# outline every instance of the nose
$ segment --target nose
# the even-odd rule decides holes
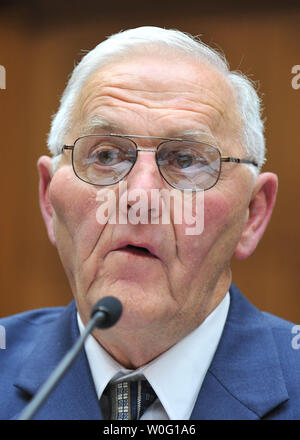
[[[126,178],[127,186],[128,191],[135,190],[141,190],[150,195],[152,189],[161,189],[164,185],[164,181],[160,173],[156,162],[155,155],[155,150],[147,150],[137,149],[137,159],[132,169]]]
[[[132,169],[126,178],[128,201],[128,210],[137,202],[141,205],[143,205],[143,210],[147,210],[154,217],[159,217],[161,208],[160,205],[161,201],[157,201],[161,198],[156,196],[159,190],[165,187],[166,185],[164,180],[160,174],[155,157],[155,150],[147,150],[137,149],[137,159]],[[157,191],[151,191],[156,189]]]

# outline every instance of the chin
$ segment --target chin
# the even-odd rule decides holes
[[[125,329],[145,327],[151,325],[156,321],[165,320],[172,312],[172,310],[176,304],[168,290],[162,286],[157,287],[157,282],[149,284],[126,279],[118,279],[116,282],[94,283],[89,290],[85,298],[77,303],[80,310],[84,310],[84,316],[89,315],[91,309],[95,303],[105,296],[113,296],[119,299],[123,306],[123,312],[120,320],[117,326]]]

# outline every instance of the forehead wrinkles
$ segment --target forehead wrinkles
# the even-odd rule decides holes
[[[177,66],[153,62],[149,64],[148,58],[144,66],[141,61],[127,63],[113,64],[93,73],[82,89],[75,107],[76,120],[83,123],[85,119],[97,114],[101,114],[101,107],[106,108],[122,109],[121,116],[124,109],[131,109],[151,118],[151,110],[155,119],[158,113],[154,110],[160,111],[177,110],[186,112],[208,124],[214,130],[226,128],[223,123],[229,123],[236,125],[237,118],[234,93],[226,78],[214,68],[206,65],[188,64],[181,63]]]

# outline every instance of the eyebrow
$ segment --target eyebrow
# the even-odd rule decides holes
[[[218,144],[217,140],[210,132],[203,130],[194,129],[190,129],[190,130],[179,131],[173,132],[171,137],[188,140],[196,141],[205,143],[205,142],[215,146]]]
[[[136,133],[130,133],[129,134],[127,130],[123,130],[120,125],[111,121],[100,115],[96,115],[86,120],[81,127],[82,135],[91,134],[95,133],[100,130],[105,130],[107,134],[121,134],[130,136]],[[177,130],[170,130],[167,136],[160,136],[160,133],[156,134],[158,138],[168,138],[181,139],[201,142],[216,146],[218,145],[217,139],[209,132],[204,130],[195,129],[183,130],[185,131]]]
[[[96,115],[92,117],[85,120],[81,128],[83,134],[89,134],[98,130],[104,130],[108,132],[106,133],[113,133],[116,131],[123,132],[120,129],[119,125],[114,123],[115,122],[110,121],[104,117],[99,115]]]

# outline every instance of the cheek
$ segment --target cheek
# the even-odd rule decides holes
[[[198,209],[198,215],[194,209],[193,212],[193,218],[201,216],[202,220],[197,223],[201,224],[200,233],[196,233],[193,235],[188,235],[186,232],[190,226],[186,224],[176,226],[179,256],[183,264],[190,263],[190,267],[196,267],[199,271],[199,267],[208,253],[209,253],[218,245],[220,238],[224,239],[224,237],[231,229],[231,224],[233,223],[232,208],[229,200],[217,193],[212,193],[208,195],[204,194],[204,202],[200,209]]]
[[[54,213],[54,224],[55,234],[59,243],[70,239],[75,246],[87,247],[88,251],[89,243],[93,243],[94,237],[99,236],[99,230],[101,227],[96,220],[96,213],[97,205],[95,189],[91,186],[82,182],[73,175],[73,170],[69,167],[65,166],[56,172],[50,184],[50,198]]]
[[[220,267],[226,265],[230,265],[231,258],[241,237],[247,215],[247,209],[246,202],[240,198],[239,194],[233,191],[221,193],[215,192],[208,195],[205,205],[205,222],[203,235],[203,239],[205,246],[209,253],[209,260]]]
[[[229,224],[230,224],[232,211],[232,205],[229,200],[219,194],[214,194],[206,197],[204,207],[204,227],[203,234],[205,237],[206,233],[210,236],[218,235],[222,231],[227,229]]]

